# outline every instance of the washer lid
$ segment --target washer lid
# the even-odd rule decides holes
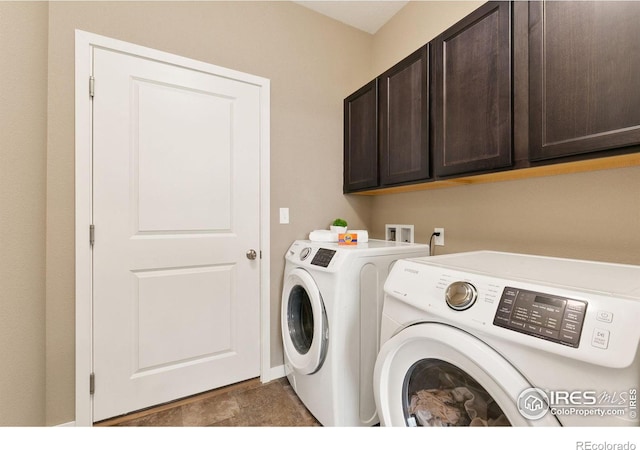
[[[377,408],[382,424],[386,426],[405,426],[418,424],[417,414],[437,421],[438,413],[416,413],[415,403],[420,400],[411,397],[425,395],[460,395],[474,398],[476,403],[481,396],[485,405],[495,403],[494,409],[500,412],[492,419],[498,425],[505,424],[505,418],[511,425],[538,426],[558,426],[559,422],[548,410],[548,405],[532,405],[533,411],[524,410],[526,398],[521,398],[521,393],[525,395],[533,388],[518,370],[488,345],[471,335],[453,327],[436,323],[421,323],[404,329],[384,344],[377,358],[374,375],[374,391]],[[464,404],[466,409],[450,415],[460,414],[460,423],[475,420],[489,420],[489,418],[476,416],[465,400]],[[428,365],[435,367],[441,377],[437,380],[415,380],[429,371],[421,370]],[[536,411],[540,417],[530,419]],[[459,380],[469,380],[468,384]]]
[[[297,268],[289,273],[285,280],[283,289],[281,317],[282,335],[285,354],[290,364],[295,371],[302,374],[313,374],[321,368],[326,356],[328,335],[328,327],[325,309],[319,289],[312,276],[303,269]]]

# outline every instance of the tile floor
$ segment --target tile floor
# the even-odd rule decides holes
[[[142,411],[96,423],[95,426],[120,426],[193,427],[216,426],[224,427],[255,426],[283,427],[288,426],[308,427],[320,425],[304,406],[293,391],[286,378],[282,378],[262,385],[258,379],[250,380]]]

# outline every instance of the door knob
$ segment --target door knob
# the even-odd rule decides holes
[[[257,252],[253,249],[251,249],[246,252],[246,257],[250,260],[255,260],[257,256]]]

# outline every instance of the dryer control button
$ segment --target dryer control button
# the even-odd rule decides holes
[[[595,327],[592,339],[592,346],[603,349],[607,349],[608,347],[610,332],[609,330],[600,329]]]
[[[597,320],[602,322],[611,323],[613,319],[613,313],[606,311],[598,311],[596,317]]]

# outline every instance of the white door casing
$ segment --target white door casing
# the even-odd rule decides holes
[[[76,84],[93,65],[96,90],[93,108],[87,110],[88,94],[76,86],[77,131],[93,119],[91,136],[78,131],[76,157],[76,311],[76,425],[81,425],[260,375],[267,382],[269,366],[268,220],[268,80],[77,31]],[[91,370],[96,372],[96,392],[92,400],[85,383]],[[95,224],[95,247],[88,249],[87,231],[90,223]],[[251,248],[262,253],[263,259],[248,260],[244,253]],[[93,349],[85,344],[88,336]]]

